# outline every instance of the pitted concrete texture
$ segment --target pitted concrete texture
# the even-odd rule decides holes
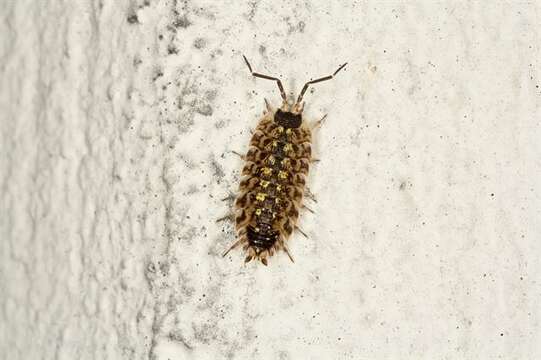
[[[402,2],[106,0],[48,1],[4,1],[0,8],[0,330],[0,359],[541,359],[541,155],[540,2]],[[312,167],[308,183],[318,202],[309,205],[316,213],[303,212],[300,225],[310,238],[294,235],[289,244],[295,264],[282,253],[270,258],[268,268],[254,262],[244,265],[242,249],[220,257],[235,239],[232,224],[214,222],[227,213],[230,204],[220,200],[237,189],[242,161],[231,151],[244,152],[266,99],[275,106],[281,105],[276,83],[251,77],[241,57],[245,54],[257,72],[281,77],[287,92],[296,94],[307,80],[329,74],[346,61],[350,63],[335,79],[312,86],[306,95],[305,119],[313,121],[328,113],[326,122],[315,138],[315,155],[322,160]]]

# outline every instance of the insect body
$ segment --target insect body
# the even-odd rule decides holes
[[[279,250],[284,250],[293,261],[285,243],[297,226],[297,222],[306,190],[305,186],[310,164],[313,160],[311,152],[311,130],[320,125],[321,120],[311,128],[303,121],[303,96],[310,84],[332,79],[346,64],[341,66],[331,75],[307,82],[293,105],[288,103],[281,81],[277,78],[253,72],[248,60],[244,57],[245,62],[253,76],[277,81],[283,102],[279,109],[273,110],[266,101],[267,109],[253,133],[248,152],[243,158],[245,162],[241,175],[243,176],[235,202],[235,225],[238,239],[223,255],[241,244],[247,253],[245,263],[257,258],[267,266],[267,258]]]

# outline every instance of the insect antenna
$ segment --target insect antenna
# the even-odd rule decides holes
[[[296,104],[300,104],[302,100],[303,96],[307,89],[308,89],[309,85],[328,80],[330,80],[341,70],[347,65],[347,62],[342,65],[331,75],[330,75],[313,80],[307,82],[302,89],[302,90],[297,99]]]
[[[248,67],[251,74],[255,77],[276,81],[280,91],[281,96],[285,103],[286,101],[287,103],[287,98],[282,84],[280,80],[280,79],[266,75],[254,72],[250,64],[245,56],[243,55],[244,60]]]

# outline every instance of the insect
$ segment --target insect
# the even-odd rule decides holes
[[[244,156],[239,154],[245,163],[241,173],[242,177],[234,204],[234,212],[224,218],[234,219],[237,235],[237,239],[223,255],[227,255],[230,251],[238,246],[242,246],[246,253],[245,263],[257,258],[267,266],[267,258],[282,250],[294,261],[285,243],[295,229],[305,235],[297,226],[299,211],[303,208],[310,210],[303,203],[303,198],[310,193],[305,186],[310,164],[316,161],[311,154],[312,130],[320,126],[325,116],[310,127],[303,121],[304,95],[310,85],[331,79],[348,64],[345,62],[333,74],[306,82],[294,103],[289,103],[280,78],[261,74],[253,71],[249,62],[243,54],[244,60],[251,74],[255,77],[276,81],[282,98],[282,106],[274,110],[265,99],[266,109],[252,135],[248,152]]]

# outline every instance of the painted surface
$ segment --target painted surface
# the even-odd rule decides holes
[[[0,359],[531,359],[541,357],[541,151],[540,6],[537,2],[433,3],[290,1],[48,1],[4,1],[0,15],[0,347]],[[322,83],[307,92],[305,114],[314,119],[330,114],[316,141],[315,153],[322,160],[311,171],[309,183],[319,202],[301,216],[300,224],[310,239],[295,235],[290,243],[295,265],[284,255],[273,257],[266,268],[255,262],[244,267],[241,251],[219,256],[233,240],[233,227],[214,221],[227,213],[227,204],[219,200],[237,187],[241,162],[231,151],[244,152],[266,99],[278,106],[280,97],[275,83],[250,77],[241,55],[245,53],[257,71],[282,77],[286,91],[298,92],[306,80],[330,73],[346,60],[350,65],[331,82]]]

